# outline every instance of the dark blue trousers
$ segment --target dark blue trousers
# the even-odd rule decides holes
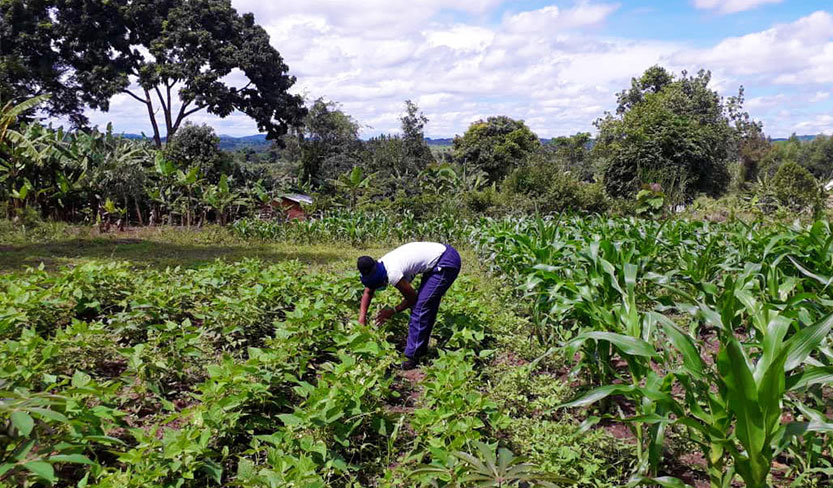
[[[431,332],[435,323],[441,300],[445,293],[456,279],[460,271],[461,261],[459,254],[452,246],[446,245],[447,249],[443,254],[433,269],[423,274],[422,280],[418,292],[418,299],[411,312],[407,344],[404,355],[412,359],[426,354]]]

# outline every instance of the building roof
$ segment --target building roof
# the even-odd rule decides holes
[[[300,194],[284,194],[280,197],[297,203],[312,204],[313,200],[311,196]]]

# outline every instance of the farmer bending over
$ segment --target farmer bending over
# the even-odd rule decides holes
[[[443,296],[458,276],[461,266],[461,260],[458,253],[452,246],[430,242],[412,242],[399,247],[382,257],[378,262],[368,256],[361,256],[356,263],[365,289],[361,301],[359,320],[360,324],[366,324],[368,309],[376,290],[385,287],[389,284],[394,286],[402,293],[404,300],[394,308],[386,307],[379,312],[374,320],[378,326],[397,313],[412,307],[407,344],[405,351],[406,360],[402,364],[402,368],[408,370],[416,367],[420,357],[426,353],[431,332],[435,323],[440,303]],[[418,273],[423,275],[418,292],[412,287],[411,282]]]

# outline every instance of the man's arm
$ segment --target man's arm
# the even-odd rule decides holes
[[[396,288],[400,291],[404,298],[402,302],[394,308],[385,308],[378,313],[375,320],[377,325],[382,324],[396,313],[403,311],[415,305],[418,297],[417,293],[411,285],[411,284],[404,279],[402,279],[396,284]]]
[[[362,296],[361,301],[359,315],[359,323],[365,326],[367,319],[367,312],[371,303],[372,299],[374,295],[374,290],[366,287]]]
[[[403,296],[403,301],[395,308],[395,312],[398,313],[408,309],[412,307],[416,304],[418,297],[417,293],[409,282],[404,279],[401,279],[396,286]]]

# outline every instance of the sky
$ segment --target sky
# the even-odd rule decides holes
[[[405,99],[413,99],[429,119],[425,136],[437,138],[462,134],[471,123],[496,114],[524,120],[541,138],[595,131],[593,121],[616,108],[616,95],[647,68],[657,63],[676,73],[711,70],[713,88],[725,96],[736,95],[741,84],[745,88],[746,108],[752,117],[763,122],[765,132],[772,137],[833,132],[833,0],[474,0],[231,0],[238,12],[253,12],[258,23],[266,29],[297,81],[292,91],[312,100],[322,97],[335,102],[362,125],[361,137],[398,132]],[[144,107],[125,94],[114,98],[109,113],[89,112],[92,123],[103,126],[112,121],[116,132],[152,133]],[[199,112],[188,120],[212,125],[219,134],[240,136],[258,133],[255,123],[239,112],[223,119]]]

